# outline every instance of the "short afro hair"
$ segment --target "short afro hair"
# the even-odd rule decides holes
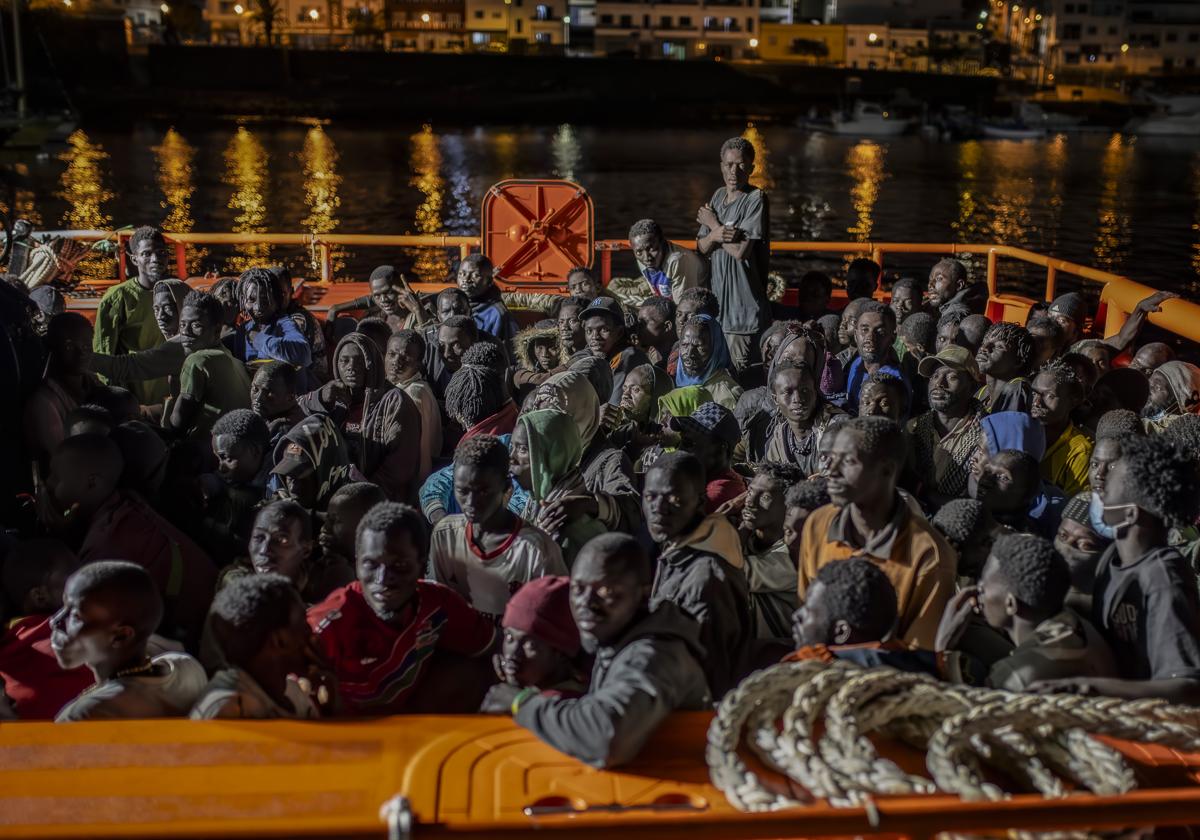
[[[871,299],[866,299],[859,309],[855,322],[861,321],[862,317],[868,314],[877,314],[881,316],[886,324],[889,324],[894,331],[897,325],[895,312],[885,303]]]
[[[240,441],[244,441],[259,447],[265,451],[271,440],[270,430],[265,420],[250,409],[235,409],[218,418],[213,424],[211,431],[212,437],[223,436],[231,436]]]
[[[707,481],[704,467],[696,456],[683,450],[679,450],[664,454],[654,461],[647,470],[647,474],[653,471],[667,471],[681,474],[691,482],[702,495],[705,490]]]
[[[274,360],[266,363],[256,368],[254,379],[262,377],[262,380],[270,385],[278,384],[291,393],[295,393],[297,389],[297,373],[296,368],[285,362]]]
[[[741,136],[737,136],[726,140],[721,147],[720,154],[722,158],[727,151],[735,150],[742,154],[744,163],[753,163],[755,159],[755,151],[753,146],[750,141]]]
[[[964,547],[970,544],[972,540],[978,538],[987,528],[986,510],[982,502],[972,499],[955,498],[945,503],[932,517],[930,524],[941,533],[956,551],[961,554]]]
[[[651,308],[656,310],[665,321],[669,322],[673,322],[676,316],[676,306],[673,300],[666,297],[656,296],[652,296],[645,299],[639,304],[638,309],[642,309]]]
[[[891,290],[893,297],[898,290],[906,289],[914,291],[919,297],[925,290],[925,284],[921,279],[911,275],[900,276],[893,284]]]
[[[827,490],[827,480],[822,476],[798,482],[789,488],[786,495],[785,504],[787,508],[800,508],[811,512],[832,502]]]
[[[888,418],[873,416],[869,417],[853,417],[845,420],[837,429],[837,433],[854,433],[862,444],[862,456],[869,462],[878,460],[890,462],[896,465],[904,464],[906,456],[905,437],[900,424]]]
[[[849,263],[845,276],[845,285],[847,297],[853,299],[872,296],[878,287],[882,271],[878,263],[867,258],[860,257],[853,260]]]
[[[144,241],[149,241],[158,247],[166,248],[166,240],[162,230],[155,226],[140,226],[133,231],[128,241],[129,252],[132,254],[136,253],[138,246]]]
[[[1172,420],[1168,426],[1161,432],[1162,437],[1175,441],[1184,447],[1193,459],[1200,459],[1200,415],[1190,414],[1183,414]]]
[[[219,325],[223,323],[224,311],[222,305],[218,299],[210,294],[199,290],[192,290],[185,296],[181,308],[187,307],[196,309],[207,321],[214,325]]]
[[[352,504],[364,513],[375,505],[387,500],[386,492],[379,485],[365,481],[346,484],[337,489],[330,497],[329,508],[336,504]]]
[[[855,629],[857,635],[874,640],[885,640],[895,627],[898,615],[897,595],[893,586],[884,572],[871,561],[858,557],[829,562],[818,571],[815,581],[824,585],[829,615],[832,619],[845,621]]]
[[[697,306],[697,314],[707,314],[714,318],[719,318],[720,312],[720,305],[716,296],[711,290],[701,287],[692,287],[681,292],[677,304],[677,308],[686,302],[693,303]]]
[[[1037,458],[1022,450],[1012,449],[1003,449],[992,456],[993,461],[1002,460],[1010,471],[1014,473],[1013,480],[1016,485],[1023,476],[1024,482],[1018,485],[1022,498],[1032,502],[1040,492],[1041,487],[1040,464]]]
[[[1136,412],[1128,409],[1113,409],[1104,413],[1099,419],[1096,426],[1095,435],[1097,441],[1106,438],[1123,438],[1127,436],[1144,436],[1146,432],[1144,424]]]
[[[380,349],[381,353],[385,352],[387,343],[392,334],[391,326],[383,318],[371,316],[362,318],[356,326],[355,332],[365,335]]]
[[[1038,616],[1051,616],[1061,611],[1071,584],[1069,567],[1048,539],[1029,534],[1013,533],[1000,535],[993,544],[990,554],[997,562],[998,570],[1007,581],[1017,601],[1026,606]]]
[[[1169,437],[1130,437],[1122,440],[1120,461],[1126,464],[1127,495],[1143,509],[1172,527],[1183,527],[1195,522],[1200,505],[1200,476],[1195,458],[1180,442]]]
[[[1047,376],[1058,386],[1062,387],[1066,395],[1077,405],[1083,401],[1086,396],[1085,386],[1074,368],[1068,363],[1062,359],[1055,359],[1043,365],[1036,373],[1035,377]]]
[[[428,524],[420,511],[408,505],[394,502],[383,502],[370,509],[360,521],[356,533],[356,547],[359,551],[365,534],[371,532],[392,536],[403,533],[408,535],[417,549],[419,557],[424,558],[428,556],[430,535]]]
[[[913,312],[905,318],[898,328],[898,334],[929,353],[933,353],[936,337],[937,323],[931,314],[924,312]]]
[[[661,240],[665,238],[661,227],[654,219],[640,219],[632,225],[629,231],[628,236],[630,241],[639,236],[649,236],[652,238]]]
[[[1032,334],[1036,331],[1045,333],[1057,344],[1061,344],[1064,337],[1064,332],[1061,325],[1054,319],[1045,314],[1039,314],[1029,319],[1026,324],[1026,329]]]
[[[991,339],[997,339],[1003,341],[1012,347],[1016,356],[1019,374],[1028,372],[1033,356],[1033,339],[1028,330],[1021,326],[1010,322],[1001,321],[992,325],[985,334],[984,341]]]
[[[479,336],[478,328],[473,317],[468,315],[453,315],[442,321],[439,328],[460,329],[467,333],[473,341],[477,340]]]
[[[882,370],[878,370],[870,375],[862,382],[860,389],[860,404],[862,395],[868,387],[878,387],[888,389],[896,396],[901,406],[901,417],[907,417],[909,410],[909,388],[902,378]]]
[[[471,466],[486,470],[507,478],[510,462],[508,449],[498,437],[484,434],[475,436],[459,444],[454,453],[453,466]]]
[[[299,593],[287,577],[275,573],[238,576],[225,585],[214,597],[209,615],[209,628],[227,664],[243,668],[264,649],[271,634],[290,627],[295,610],[305,608]]]
[[[968,282],[969,276],[967,266],[961,261],[951,258],[942,258],[932,267],[930,272],[931,276],[935,273],[942,272],[948,276],[959,286],[964,285]]]
[[[492,279],[494,270],[493,264],[487,256],[481,253],[477,252],[468,255],[461,260],[459,267],[468,266],[473,266],[478,268],[485,278]]]
[[[939,333],[945,327],[952,324],[958,328],[967,316],[961,312],[956,310],[941,314],[936,325],[936,329]]]
[[[117,605],[121,620],[133,626],[139,639],[146,639],[158,629],[164,614],[164,605],[161,593],[148,572],[139,564],[123,561],[99,561],[86,564],[73,573],[68,580],[67,587],[80,595],[108,597]]]
[[[390,344],[395,342],[402,352],[407,352],[408,348],[415,345],[418,349],[417,357],[423,357],[427,349],[427,344],[424,338],[418,331],[411,329],[402,329],[392,333],[388,342]]]
[[[644,546],[633,536],[619,532],[611,532],[595,536],[580,548],[580,557],[586,552],[590,554],[599,553],[609,558],[618,558],[625,571],[633,575],[639,585],[651,585],[654,575],[654,566]],[[575,565],[579,562],[577,557]]]
[[[992,321],[982,314],[972,314],[964,317],[958,322],[960,343],[963,343],[972,350],[977,350],[987,331],[992,325]]]
[[[551,313],[557,318],[563,307],[570,305],[579,308],[579,315],[590,305],[591,301],[587,298],[580,296],[568,295],[557,299],[551,309]]]
[[[768,461],[763,461],[753,466],[754,477],[763,477],[789,488],[806,478],[805,473],[797,466],[793,464]]]
[[[257,512],[255,518],[255,523],[267,517],[274,517],[285,520],[292,520],[300,523],[300,541],[310,541],[313,536],[313,526],[312,517],[309,511],[297,502],[291,499],[277,499],[262,506]]]

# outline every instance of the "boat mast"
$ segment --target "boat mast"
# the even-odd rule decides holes
[[[21,0],[12,0],[12,20],[14,51],[15,75],[17,91],[17,115],[19,120],[24,120],[26,113],[26,96],[22,46],[21,42],[20,13],[19,7]]]

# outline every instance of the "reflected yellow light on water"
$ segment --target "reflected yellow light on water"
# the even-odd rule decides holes
[[[848,233],[859,241],[866,241],[870,239],[873,227],[873,214],[882,182],[886,179],[885,164],[886,149],[872,141],[861,141],[849,150],[846,161],[854,184],[851,189],[852,204],[857,216],[856,224],[848,228]]]
[[[66,166],[60,178],[60,188],[56,196],[66,202],[67,208],[61,219],[61,227],[69,229],[111,229],[112,219],[104,210],[104,205],[114,197],[104,184],[106,153],[100,144],[93,142],[83,130],[76,130],[67,139],[68,148],[59,155],[59,159],[65,162]],[[89,255],[76,267],[75,278],[79,280],[95,280],[109,278],[116,275],[115,260],[106,257]]]
[[[194,220],[191,214],[191,204],[195,189],[193,162],[196,150],[173,127],[168,129],[159,145],[153,147],[157,165],[156,181],[163,196],[160,206],[167,212],[162,227],[168,232],[186,233],[194,230]],[[197,246],[191,246],[188,250],[187,266],[189,274],[198,274],[202,258],[206,255],[205,250]]]
[[[750,181],[752,185],[765,190],[772,190],[775,185],[771,172],[769,158],[770,154],[763,134],[753,122],[748,122],[746,128],[741,136],[751,144],[755,154],[754,170],[751,175]]]
[[[339,225],[338,212],[341,204],[339,191],[343,178],[336,172],[339,157],[335,144],[320,126],[312,126],[306,134],[300,155],[304,179],[303,184],[305,205],[308,211],[301,222],[306,232],[316,235],[334,232]],[[343,248],[335,246],[331,248],[333,278],[337,278],[345,272],[347,254]],[[320,276],[319,257],[314,252],[313,276]]]
[[[517,140],[515,133],[498,131],[490,135],[492,143],[495,152],[498,180],[506,179],[515,177],[515,171]]]
[[[1029,244],[1029,234],[1032,229],[1031,209],[1035,184],[1031,173],[1041,153],[1040,145],[1018,141],[999,141],[989,145],[985,153],[993,159],[991,167],[996,173],[992,192],[983,209],[986,221],[982,228],[992,237],[991,241],[1015,245]]]
[[[42,223],[42,216],[36,205],[36,196],[32,190],[20,187],[15,187],[12,194],[13,202],[11,206],[6,200],[0,199],[0,211],[9,216],[11,220],[24,219],[39,227]],[[13,173],[20,178],[24,179],[29,177],[29,166],[24,163],[13,163],[12,168]]]
[[[1127,255],[1130,242],[1130,222],[1122,192],[1122,185],[1132,152],[1132,147],[1126,143],[1121,134],[1114,133],[1110,139],[1101,162],[1101,193],[1099,202],[1096,241],[1093,251],[1096,267],[1108,270],[1119,269]]]
[[[1067,157],[1067,135],[1060,133],[1051,138],[1046,147],[1045,156],[1048,176],[1046,180],[1048,196],[1046,202],[1049,218],[1045,227],[1045,246],[1052,251],[1056,250],[1058,243],[1058,234],[1061,227],[1062,212],[1064,203],[1063,196],[1063,175]]]
[[[959,172],[958,197],[958,206],[957,219],[951,224],[958,241],[972,241],[980,230],[977,218],[976,181],[982,156],[982,145],[974,139],[959,144],[956,162]]]
[[[580,145],[573,127],[569,124],[564,123],[558,127],[552,142],[552,154],[554,162],[554,173],[557,177],[568,180],[575,180],[575,170],[582,157]]]
[[[441,175],[442,158],[438,144],[438,138],[429,124],[411,137],[412,149],[410,159],[410,165],[413,175],[409,182],[423,194],[423,200],[416,210],[414,221],[416,233],[423,234],[440,233],[442,226],[442,214],[445,195],[445,181]],[[446,250],[438,248],[419,248],[416,252],[413,268],[421,281],[429,282],[445,280],[449,273],[449,260]]]
[[[223,182],[234,190],[226,206],[235,212],[232,228],[237,233],[261,233],[267,230],[266,220],[267,216],[265,193],[267,178],[268,154],[262,143],[245,126],[239,126],[223,152],[225,167]],[[236,255],[227,262],[229,270],[238,274],[253,266],[266,264],[270,257],[270,247],[262,242],[236,246]]]

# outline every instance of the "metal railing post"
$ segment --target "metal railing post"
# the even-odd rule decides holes
[[[601,282],[606,287],[611,279],[612,265],[612,251],[607,249],[601,250]]]
[[[174,241],[174,245],[177,277],[182,280],[186,280],[188,275],[186,253],[186,244],[182,242]]]
[[[1054,265],[1048,265],[1047,269],[1044,300],[1048,302],[1053,301],[1056,295],[1057,269]]]
[[[997,258],[995,250],[988,250],[987,257],[986,281],[989,293],[989,296],[995,296],[997,287],[996,280]]]

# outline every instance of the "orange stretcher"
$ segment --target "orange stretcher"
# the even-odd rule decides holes
[[[836,809],[820,804],[770,813],[740,814],[709,782],[703,754],[710,714],[680,712],[667,721],[636,762],[614,771],[597,771],[557,752],[506,718],[483,716],[410,716],[365,721],[321,722],[126,721],[71,724],[20,723],[0,725],[0,838],[424,837],[525,838],[536,836],[681,838],[765,838],[872,835],[923,838],[944,831],[1001,834],[1007,829],[1051,829],[1186,825],[1200,822],[1200,755],[1184,755],[1163,748],[1112,741],[1134,765],[1142,789],[1119,797],[1074,796],[1056,801],[1024,794],[1002,802],[964,803],[951,796],[880,797],[871,808]],[[880,742],[882,753],[912,767],[921,764],[920,756],[897,745]]]

